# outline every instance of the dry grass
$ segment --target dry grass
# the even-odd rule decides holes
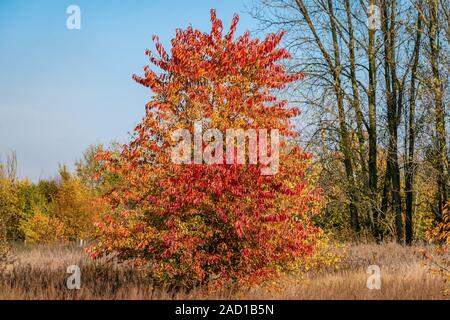
[[[430,273],[421,258],[419,252],[424,247],[404,247],[394,244],[375,245],[371,244],[353,245],[346,248],[347,254],[337,270],[306,275],[304,281],[296,285],[287,286],[281,294],[282,299],[444,299],[443,292],[444,281],[437,275]],[[366,272],[369,265],[378,265],[381,269],[381,290],[369,290],[366,285],[368,276]],[[261,294],[259,298],[270,298],[274,296]]]
[[[344,259],[333,269],[309,271],[301,279],[286,276],[276,285],[262,287],[247,291],[240,290],[236,291],[226,290],[209,294],[200,288],[187,293],[177,293],[162,289],[154,289],[144,276],[132,270],[103,262],[94,262],[88,259],[82,248],[74,246],[20,246],[12,249],[14,259],[2,268],[0,276],[0,299],[445,299],[442,293],[444,284],[441,278],[437,275],[430,273],[424,265],[418,252],[422,247],[404,247],[394,244],[375,245],[370,243],[359,245],[348,245],[339,250]],[[369,290],[366,286],[367,276],[366,271],[368,266],[374,264],[381,266],[382,290]],[[66,267],[73,264],[81,266],[81,290],[70,290],[66,288],[66,280],[69,275],[66,271]]]

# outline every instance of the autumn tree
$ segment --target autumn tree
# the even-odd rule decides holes
[[[133,76],[137,82],[149,88],[153,94],[151,101],[147,104],[145,117],[136,127],[132,141],[123,147],[122,153],[102,152],[96,157],[102,162],[103,174],[115,174],[118,182],[102,197],[111,210],[98,225],[98,242],[90,251],[92,256],[115,254],[120,261],[128,262],[145,271],[158,283],[192,286],[207,283],[218,285],[233,281],[246,285],[256,283],[272,277],[287,269],[296,269],[303,259],[314,251],[318,229],[313,226],[310,217],[319,209],[321,202],[320,190],[314,187],[307,174],[311,157],[295,144],[286,149],[287,142],[295,138],[296,134],[291,121],[299,112],[276,96],[286,85],[301,78],[301,74],[288,72],[280,62],[290,57],[287,49],[277,48],[284,33],[268,34],[264,40],[252,39],[248,32],[234,39],[239,16],[234,16],[229,31],[224,34],[222,21],[216,18],[216,12],[211,10],[212,29],[208,34],[189,27],[184,30],[177,28],[170,52],[166,51],[156,36],[153,37],[157,53],[146,51],[152,66],[144,67],[144,76]],[[261,152],[266,146],[258,145],[258,163],[250,162],[253,155],[248,144],[245,163],[223,163],[209,164],[197,159],[178,164],[172,161],[172,151],[179,141],[172,139],[175,131],[181,129],[195,137],[196,130],[203,132],[212,127],[224,133],[231,129],[279,131],[280,137],[279,166],[276,174],[263,175],[261,170],[267,167]],[[203,141],[191,148],[200,148],[200,154],[223,159],[226,155],[225,148],[211,150],[210,143],[213,139],[204,135]],[[270,135],[270,144],[275,142],[274,136]],[[236,156],[238,150],[233,148],[232,156]],[[270,156],[274,156],[277,151],[272,150]]]
[[[59,179],[55,181],[42,181],[37,185],[24,186],[22,193],[26,193],[25,198],[29,201],[22,206],[22,220],[20,226],[21,231],[27,241],[38,243],[52,243],[74,241],[80,239],[87,239],[93,236],[95,219],[102,211],[102,206],[96,200],[95,193],[78,178],[70,173],[65,166],[61,166],[59,173]]]
[[[17,239],[17,227],[20,216],[20,208],[19,199],[17,193],[16,172],[16,159],[15,152],[8,156],[7,163],[4,165],[0,162],[0,242],[5,242]]]

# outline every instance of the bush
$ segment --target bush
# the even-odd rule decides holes
[[[99,215],[102,209],[100,205],[96,202],[96,196],[94,192],[82,183],[80,179],[70,174],[64,166],[60,170],[60,180],[53,183],[38,183],[39,192],[39,196],[34,197],[35,201],[32,201],[28,204],[31,214],[27,214],[21,223],[21,229],[24,234],[27,241],[37,243],[46,243],[63,242],[80,239],[86,239],[92,237],[94,230],[94,223],[95,217]],[[29,191],[27,199],[33,199],[31,195],[33,191]]]
[[[430,242],[436,244],[433,252],[429,253],[423,249],[422,253],[429,267],[430,272],[439,274],[442,278],[444,282],[444,295],[450,295],[450,210],[449,212],[450,203],[449,202],[445,208],[444,208],[442,220],[436,227],[429,231],[427,235]]]

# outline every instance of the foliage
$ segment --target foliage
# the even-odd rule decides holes
[[[444,294],[446,295],[450,294],[450,219],[449,206],[447,205],[444,211],[442,222],[438,224],[435,228],[430,231],[428,235],[430,242],[434,243],[436,246],[433,253],[430,254],[424,251],[422,253],[426,261],[431,268],[430,271],[437,274],[441,275],[444,280],[445,284]]]
[[[218,286],[231,280],[247,286],[275,276],[314,252],[318,228],[313,226],[310,216],[318,211],[322,201],[319,190],[312,185],[306,173],[311,163],[310,157],[297,146],[288,154],[281,152],[278,174],[265,176],[260,174],[261,164],[192,164],[173,164],[169,153],[174,143],[170,134],[176,129],[184,128],[193,133],[193,122],[203,120],[203,129],[216,128],[223,132],[230,128],[255,129],[278,129],[284,139],[296,136],[289,119],[299,114],[297,109],[289,108],[286,101],[278,99],[273,95],[287,84],[300,78],[301,74],[289,74],[279,60],[290,58],[286,49],[278,49],[283,33],[269,34],[263,41],[252,39],[248,32],[234,40],[238,16],[234,17],[229,31],[224,36],[222,23],[211,10],[211,33],[203,33],[190,27],[185,30],[176,29],[170,56],[154,35],[158,57],[147,50],[148,57],[157,70],[145,67],[145,77],[133,76],[137,82],[151,89],[155,96],[146,106],[146,117],[136,126],[134,139],[119,154],[107,152],[99,154],[98,159],[102,161],[104,174],[114,173],[119,177],[118,182],[103,198],[112,209],[99,224],[98,244],[90,249],[92,257],[116,253],[118,258],[146,271],[156,282],[191,287],[198,284],[207,283]]]
[[[63,223],[60,219],[48,215],[39,210],[37,207],[33,215],[22,221],[21,228],[24,234],[27,241],[31,243],[57,243],[66,241],[64,234],[65,227]]]
[[[7,175],[7,171],[0,163],[0,241],[14,240],[20,237],[18,233],[16,232],[20,217],[20,204],[19,199],[17,193],[17,184],[13,178]]]
[[[89,146],[83,154],[82,158],[75,163],[76,174],[82,183],[94,191],[100,193],[104,192],[113,188],[118,181],[118,177],[113,174],[103,174],[99,179],[99,174],[102,170],[102,162],[96,159],[96,155],[105,150],[105,147],[101,144]],[[121,145],[116,142],[111,142],[108,148],[109,151],[115,154],[120,154]]]
[[[95,216],[101,212],[101,207],[96,204],[94,193],[76,177],[72,176],[64,166],[60,170],[60,180],[53,183],[39,183],[37,187],[41,189],[36,201],[32,201],[28,204],[30,213],[22,221],[20,227],[25,236],[25,239],[30,242],[44,243],[63,242],[70,240],[83,239],[89,238],[93,234]],[[42,201],[49,195],[48,190],[52,190],[49,202]]]
[[[301,267],[306,271],[311,271],[315,273],[321,273],[326,272],[330,270],[338,270],[341,262],[346,253],[345,254],[344,246],[338,242],[331,240],[330,235],[326,235],[321,229],[317,237],[317,241],[316,250],[314,254],[308,257],[302,262]]]
[[[25,240],[31,242],[43,243],[62,242],[79,239],[86,239],[92,236],[94,229],[94,219],[104,210],[97,200],[96,193],[86,181],[73,175],[63,165],[59,171],[59,179],[41,180],[37,183],[33,183],[27,179],[19,179],[16,175],[17,160],[13,152],[6,164],[0,164],[0,240],[6,249],[8,242]]]
[[[93,178],[98,171],[99,171],[101,166],[100,162],[95,160],[95,155],[103,150],[103,145],[93,145],[88,147],[88,148],[83,154],[82,159],[78,160],[75,164],[76,172],[77,175],[83,183],[93,188],[98,187],[98,182]]]

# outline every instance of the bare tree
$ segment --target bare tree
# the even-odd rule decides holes
[[[287,44],[295,59],[291,67],[305,72],[306,79],[292,89],[292,102],[300,102],[307,115],[302,117],[304,145],[316,154],[323,170],[322,184],[332,187],[338,179],[343,179],[341,191],[344,196],[329,194],[332,199],[327,207],[345,208],[348,214],[348,223],[355,235],[370,236],[377,241],[393,236],[398,242],[410,244],[414,237],[415,175],[418,165],[424,164],[430,157],[430,150],[434,150],[435,181],[439,185],[437,217],[447,202],[448,182],[447,135],[445,106],[449,63],[443,49],[448,47],[448,0],[259,0],[254,15],[264,28],[283,29],[287,31]],[[373,8],[379,9],[380,29],[370,27],[368,21],[373,18]],[[429,141],[430,127],[434,132],[432,145]],[[430,98],[434,107],[429,107]],[[433,81],[427,75],[428,69]]]

